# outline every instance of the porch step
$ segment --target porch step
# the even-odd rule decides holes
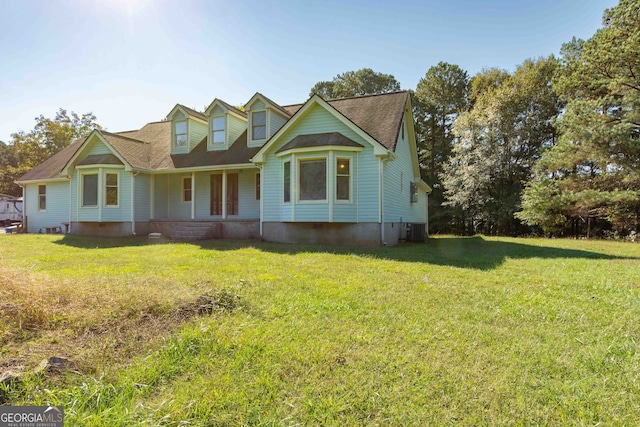
[[[170,232],[166,232],[172,240],[183,241],[188,241],[201,240],[213,238],[218,238],[222,237],[222,223],[192,222],[177,222],[170,225],[171,226]]]

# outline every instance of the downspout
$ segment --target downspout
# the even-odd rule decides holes
[[[385,237],[384,222],[384,168],[383,161],[382,157],[379,157],[379,199],[380,197],[379,206],[379,210],[380,232],[381,244],[386,245]]]
[[[69,208],[69,226],[68,230],[64,230],[70,232],[71,234],[72,214],[72,202],[71,204],[72,196],[72,189],[71,176],[68,176],[69,180],[69,202],[68,200]]]
[[[131,215],[131,231],[133,236],[136,236],[135,221],[135,177],[137,174],[137,172],[132,172],[131,175],[131,209],[130,207]]]

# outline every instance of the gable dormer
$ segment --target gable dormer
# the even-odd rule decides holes
[[[245,110],[248,116],[248,128],[247,143],[249,147],[260,147],[279,130],[291,116],[281,107],[260,93],[256,93],[245,106]]]
[[[179,104],[177,104],[167,116],[167,120],[171,121],[171,154],[184,154],[188,153],[200,143],[207,135],[207,131],[208,127],[207,118],[204,114]]]
[[[216,98],[207,109],[204,114],[208,117],[208,136],[207,151],[225,150],[229,148],[233,143],[247,128],[247,113],[224,102]]]

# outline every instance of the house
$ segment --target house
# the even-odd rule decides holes
[[[114,133],[96,129],[85,138],[76,141],[17,180],[23,188],[26,230],[31,233],[63,224],[71,234],[106,236],[136,235],[157,232],[174,239],[231,238],[261,239],[278,242],[346,244],[394,244],[406,238],[424,239],[429,186],[421,181],[409,93],[407,91],[327,101],[315,94],[302,104],[281,106],[257,92],[241,110],[216,98],[203,113],[178,104],[168,114],[165,120],[146,124],[139,130]]]
[[[0,225],[9,225],[13,223],[22,221],[22,214],[23,210],[22,205],[22,198],[12,196],[0,193]]]

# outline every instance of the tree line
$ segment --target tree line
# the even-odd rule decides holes
[[[640,0],[621,0],[617,6],[604,11],[602,27],[589,40],[573,39],[563,45],[559,55],[526,60],[512,72],[496,68],[484,69],[472,77],[457,65],[441,62],[430,68],[411,93],[422,178],[433,190],[430,196],[430,225],[432,233],[522,235],[531,233],[557,236],[600,235],[635,237],[640,221]],[[73,141],[99,127],[92,112],[81,116],[60,109],[53,120],[39,116],[33,131],[15,133],[8,144],[0,141],[0,193],[20,195],[21,189],[14,183],[17,178]],[[340,74],[329,81],[319,82],[310,90],[326,99],[333,99],[398,91],[402,87],[394,76],[365,68]]]
[[[433,189],[430,199],[430,228],[435,233],[520,235],[534,233],[554,236],[603,235],[636,237],[640,220],[640,0],[621,0],[616,7],[605,10],[602,27],[588,40],[574,39],[562,46],[560,55],[526,60],[512,72],[495,68],[485,69],[472,77],[457,65],[442,62],[430,68],[411,93],[422,177]],[[330,81],[317,83],[311,90],[327,99],[397,91],[401,86],[392,75],[362,69],[341,74]]]

